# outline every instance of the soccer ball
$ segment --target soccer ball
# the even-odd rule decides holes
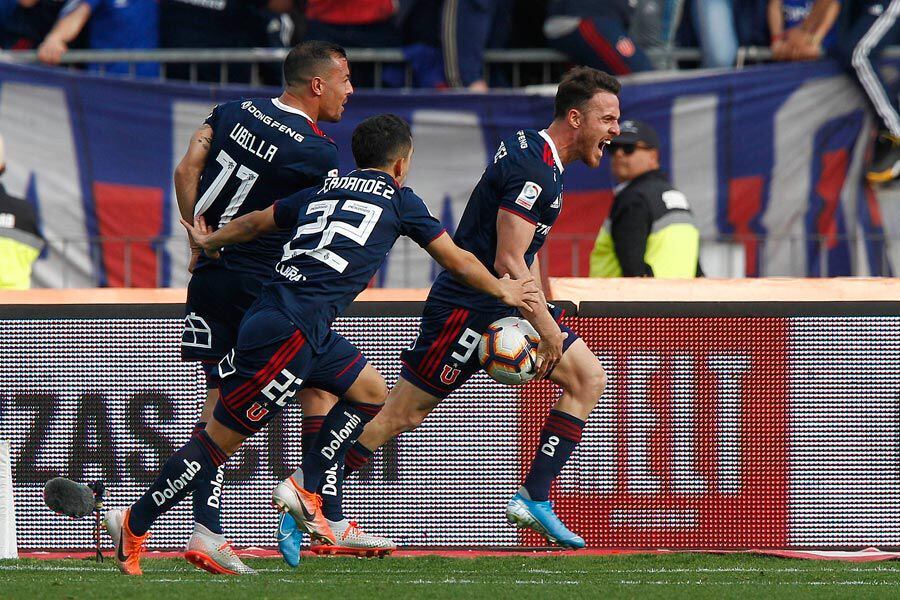
[[[501,383],[511,385],[521,385],[531,380],[535,375],[536,346],[540,338],[531,324],[526,320],[516,317],[507,317],[498,320],[488,326],[479,343],[479,359],[482,366],[491,378]]]

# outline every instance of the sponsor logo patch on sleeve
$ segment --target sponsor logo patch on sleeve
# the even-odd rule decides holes
[[[540,195],[542,190],[542,187],[533,182],[527,181],[526,182],[516,200],[515,203],[529,210],[533,208],[534,204]]]

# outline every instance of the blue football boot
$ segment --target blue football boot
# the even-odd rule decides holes
[[[569,530],[554,513],[551,501],[535,501],[528,498],[527,493],[524,489],[520,489],[508,503],[506,511],[507,520],[518,527],[530,529],[542,535],[550,542],[567,548],[580,549],[585,547],[585,540]]]
[[[292,567],[298,567],[301,557],[300,550],[303,532],[296,526],[296,522],[289,513],[281,513],[276,536],[279,551],[287,564]]]

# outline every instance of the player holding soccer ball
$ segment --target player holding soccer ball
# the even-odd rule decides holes
[[[537,254],[562,208],[563,172],[566,165],[579,159],[592,169],[600,165],[604,147],[619,134],[619,82],[607,73],[581,66],[568,72],[561,82],[556,95],[554,120],[545,131],[522,130],[503,141],[472,194],[453,240],[472,253],[496,275],[540,279]],[[345,476],[361,467],[378,447],[401,433],[415,429],[440,402],[480,369],[476,348],[490,323],[516,313],[488,296],[458,283],[445,271],[437,277],[425,306],[419,333],[413,345],[401,354],[402,372],[382,411],[368,423],[356,443],[346,439],[332,454],[338,457],[346,451]],[[536,454],[524,483],[507,505],[507,520],[536,531],[551,541],[570,548],[584,548],[584,539],[570,531],[556,516],[548,499],[550,487],[579,442],[585,421],[604,391],[606,376],[601,364],[580,338],[560,322],[562,311],[544,302],[531,313],[522,313],[540,335],[536,362],[537,378],[547,377],[564,390],[545,422]],[[320,436],[312,451],[305,454],[303,467],[279,487],[299,486],[312,493],[328,463],[319,457],[325,440]]]

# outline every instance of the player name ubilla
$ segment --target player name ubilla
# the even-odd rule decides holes
[[[236,123],[228,136],[246,150],[251,153],[271,163],[275,155],[278,151],[278,147],[264,140],[257,140],[256,136],[239,123]]]

